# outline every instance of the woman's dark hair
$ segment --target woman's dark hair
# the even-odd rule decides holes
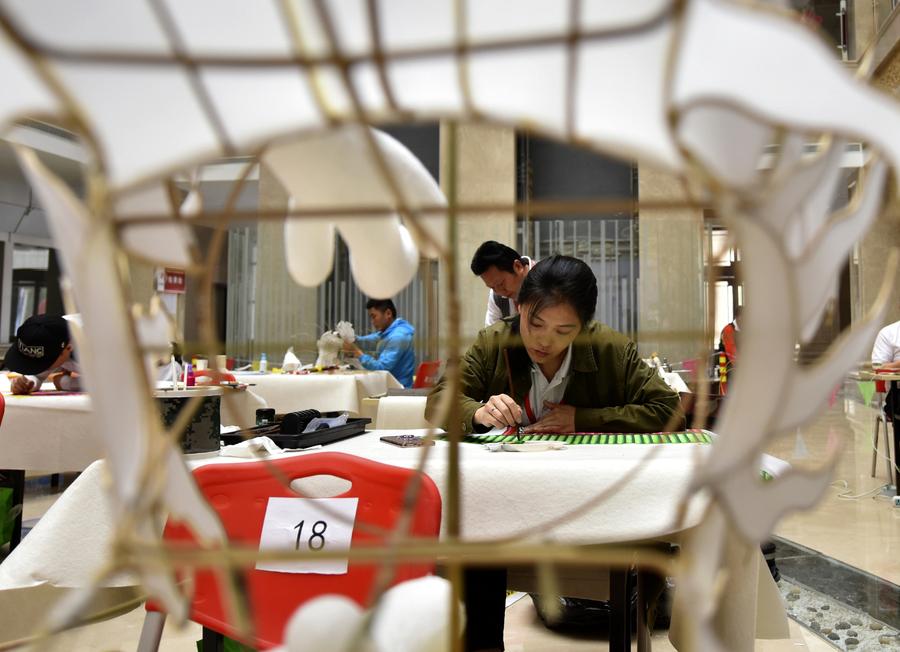
[[[536,315],[545,308],[565,303],[571,304],[583,325],[588,323],[593,317],[595,311],[598,293],[596,278],[589,266],[581,260],[568,256],[554,255],[537,263],[525,277],[520,288],[517,300],[519,305],[528,305],[530,314]]]
[[[514,272],[514,262],[518,261],[524,263],[520,255],[514,249],[495,241],[486,241],[479,246],[474,255],[471,262],[470,269],[476,276],[480,276],[493,266],[502,271],[512,273]]]
[[[383,312],[389,309],[392,313],[393,317],[397,318],[397,310],[394,303],[391,299],[369,299],[366,304],[366,311],[373,308]]]

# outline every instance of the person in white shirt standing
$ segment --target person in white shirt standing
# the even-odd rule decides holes
[[[900,320],[881,329],[877,335],[871,356],[873,368],[883,371],[889,371],[893,372],[900,371]],[[894,428],[898,426],[895,418],[898,406],[897,383],[893,382],[885,398],[884,412],[887,419],[894,422]]]
[[[474,255],[470,267],[473,273],[481,278],[489,290],[488,302],[484,326],[490,326],[501,319],[518,314],[517,296],[523,280],[535,262],[527,256],[520,256],[514,249],[495,241],[486,241],[479,246]]]
[[[892,370],[900,370],[900,320],[881,329],[877,335],[871,356],[872,365],[876,368]]]
[[[11,378],[11,390],[13,394],[29,394],[40,389],[43,382],[49,378],[58,390],[77,391],[81,389],[79,364],[75,361],[73,347],[66,317],[55,315],[35,315],[26,320],[17,331],[15,339],[6,355],[4,366],[12,372],[22,374]]]

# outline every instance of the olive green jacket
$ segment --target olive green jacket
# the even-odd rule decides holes
[[[576,408],[575,425],[578,432],[651,432],[685,427],[678,394],[667,386],[655,369],[648,367],[638,355],[634,343],[623,335],[602,324],[590,321],[573,345],[569,380],[562,402]],[[498,322],[482,330],[461,360],[461,425],[464,434],[485,429],[473,423],[474,414],[491,395],[508,394],[521,406],[531,387],[531,361],[519,337],[519,317],[515,316]],[[448,390],[447,378],[443,376],[427,398],[426,417],[433,423],[437,423],[441,398]],[[511,392],[505,351],[507,350],[513,388]],[[448,416],[440,425],[447,430]]]

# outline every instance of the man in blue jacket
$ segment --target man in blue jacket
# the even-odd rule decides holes
[[[405,388],[411,388],[415,369],[415,356],[413,339],[415,331],[414,327],[403,319],[397,317],[397,311],[392,299],[369,299],[366,306],[370,320],[376,332],[368,335],[356,337],[356,342],[359,346],[345,343],[345,352],[359,357],[360,362],[365,369],[389,371]],[[364,352],[374,350],[374,355]]]

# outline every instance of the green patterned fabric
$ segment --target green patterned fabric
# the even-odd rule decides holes
[[[505,434],[501,435],[479,434],[470,434],[463,437],[462,442],[479,444],[533,441],[553,441],[565,443],[571,445],[609,445],[632,444],[711,444],[715,435],[709,431],[703,430],[688,430],[679,432],[659,433],[588,433],[524,435]],[[448,435],[439,435],[439,439],[447,439]]]

